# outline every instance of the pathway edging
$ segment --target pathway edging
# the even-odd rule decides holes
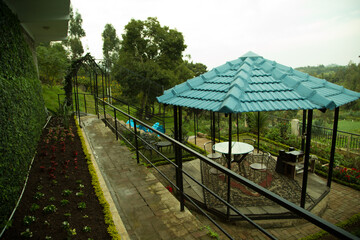
[[[110,207],[110,212],[111,212],[114,223],[115,226],[122,239],[126,240],[130,240],[130,239],[123,222],[117,209],[109,191],[104,180],[100,170],[94,156],[92,147],[89,143],[88,137],[86,133],[82,127],[81,131],[84,137],[84,141],[86,145],[88,153],[90,154],[91,161],[93,165],[97,175],[100,186],[103,192],[104,196]]]

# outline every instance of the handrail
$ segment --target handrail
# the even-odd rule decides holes
[[[110,98],[111,98],[121,103],[129,106],[137,110],[141,110],[142,109],[138,107],[123,100],[113,97],[114,96],[112,96],[106,95],[103,97]],[[154,114],[149,114],[147,115],[151,118],[157,119],[159,121],[163,121],[163,119]],[[87,95],[93,95],[95,94],[87,93],[80,93],[78,94]],[[62,93],[58,94],[58,96],[63,95],[67,95],[65,94]],[[74,96],[77,93],[73,93]],[[102,96],[99,96],[99,98],[102,98]],[[60,99],[58,99],[59,101],[59,105],[60,103]]]
[[[135,108],[136,110],[140,110],[142,109],[138,107],[123,100],[116,98],[112,96],[108,96],[106,97],[111,98],[122,103],[132,107],[133,108]],[[153,118],[160,120],[158,121],[163,120],[157,116],[153,114],[149,114],[150,117]]]
[[[334,130],[331,128],[318,125],[314,125],[313,123],[312,127],[323,128],[321,129],[332,130],[330,131]],[[360,134],[353,133],[339,130],[337,132],[348,134],[356,136],[359,136],[360,138]],[[283,121],[288,121],[288,122],[292,120],[290,119],[284,118],[272,116],[272,118],[279,119]],[[300,127],[302,125],[302,121],[299,120]]]
[[[229,177],[235,180],[257,192],[274,202],[283,207],[305,219],[317,226],[339,238],[344,239],[356,239],[356,237],[350,233],[331,223],[321,218],[306,210],[260,186],[251,181],[244,177],[232,171],[202,155],[180,142],[155,129],[138,119],[132,116],[121,110],[109,103],[100,98],[96,98],[101,101],[104,106],[107,105],[126,116],[127,117],[132,119],[136,122],[151,130],[163,138],[176,145],[193,155],[194,155],[202,161],[211,166],[224,173]],[[247,218],[248,221],[261,231],[267,235],[273,237],[263,229],[251,220],[252,219]],[[238,212],[233,206],[225,201],[224,203],[235,211]],[[189,176],[186,172],[181,169],[180,170],[188,176]],[[187,196],[185,193],[181,192],[185,197]],[[178,167],[175,163],[174,167]],[[224,229],[218,228],[222,231]],[[209,190],[204,188],[210,192]]]

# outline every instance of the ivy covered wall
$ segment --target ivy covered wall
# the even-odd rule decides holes
[[[0,0],[0,109],[0,227],[5,224],[15,206],[17,200],[21,192],[29,165],[35,152],[42,128],[46,120],[46,116],[41,86],[37,73],[32,54],[28,45],[24,38],[24,34],[18,19],[11,11],[2,0]]]

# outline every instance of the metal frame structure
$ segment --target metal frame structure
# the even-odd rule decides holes
[[[117,119],[117,114],[120,114],[134,121],[134,130],[130,130],[135,137],[135,146],[123,135],[119,132],[117,124],[112,125],[109,119],[104,118],[105,124],[114,130],[118,136],[136,150],[136,154],[137,162],[140,163],[140,157],[153,167],[157,171],[176,189],[179,194],[180,204],[180,210],[183,211],[185,206],[184,202],[185,198],[213,223],[230,239],[235,239],[223,228],[193,200],[193,198],[185,193],[183,187],[183,175],[187,176],[220,201],[229,209],[230,209],[247,221],[265,235],[271,239],[277,239],[255,222],[237,209],[228,201],[223,199],[202,183],[197,180],[182,168],[181,154],[182,150],[187,152],[219,171],[225,174],[229,180],[236,181],[255,191],[274,202],[330,233],[342,239],[354,239],[355,236],[340,228],[315,215],[301,207],[285,199],[258,185],[244,177],[213,161],[183,144],[181,141],[182,119],[181,121],[182,111],[181,107],[174,106],[174,125],[178,127],[175,128],[175,139],[155,129],[138,119],[117,108],[116,107],[100,98],[98,98],[98,102],[113,109],[114,115],[114,119]],[[149,129],[174,145],[176,156],[176,162],[174,163],[163,154],[155,148],[149,145],[156,153],[160,155],[176,168],[176,183],[172,182],[169,177],[158,168],[140,151],[138,141],[148,144],[145,140],[141,138],[135,124],[140,124]],[[229,113],[229,122],[231,122],[231,116]]]
[[[98,98],[98,75],[101,75],[102,81],[103,82],[105,74],[102,68],[98,65],[93,57],[89,53],[84,56],[78,59],[72,61],[71,65],[65,78],[65,84],[64,88],[65,90],[66,100],[69,107],[73,102],[72,97],[74,92],[75,96],[75,111],[80,123],[80,117],[81,119],[80,112],[78,82],[78,72],[81,67],[85,67],[89,71],[90,69],[90,74],[92,73],[95,77],[94,96],[96,108],[98,108],[97,100]],[[98,112],[98,109],[95,111]]]

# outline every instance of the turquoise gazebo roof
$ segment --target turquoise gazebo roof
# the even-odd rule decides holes
[[[254,112],[263,111],[292,110],[325,109],[332,109],[356,100],[360,97],[360,93],[349,90],[343,87],[309,75],[272,61],[266,59],[252,52],[249,52],[237,59],[215,68],[208,72],[185,82],[165,91],[163,95],[156,98],[160,103],[179,106],[226,113]]]

